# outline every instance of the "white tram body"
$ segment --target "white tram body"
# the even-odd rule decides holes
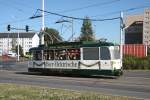
[[[65,45],[58,47],[60,46],[55,47],[54,45],[46,48],[41,47],[33,48],[30,51],[32,55],[32,58],[30,62],[29,60],[28,66],[28,70],[31,72],[35,71],[42,72],[55,73],[60,72],[66,74],[70,73],[68,74],[85,75],[101,75],[118,76],[122,74],[122,61],[120,58],[120,47],[118,46],[104,46],[98,45],[98,44],[93,46],[93,44],[88,45],[84,46],[86,45],[73,46],[73,43],[71,46]]]

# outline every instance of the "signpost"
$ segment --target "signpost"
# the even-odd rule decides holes
[[[26,30],[27,33],[29,30],[29,26],[27,25],[26,24],[25,29],[19,28],[11,27],[10,23],[7,27],[7,29],[8,31],[13,30],[17,30],[17,35],[18,33],[17,39],[18,37],[17,42],[18,40],[17,46],[18,44],[17,49],[17,61],[19,61],[19,55],[20,57],[19,50],[19,30]],[[8,53],[9,51],[9,35],[8,37]]]

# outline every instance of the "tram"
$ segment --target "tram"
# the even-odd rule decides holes
[[[28,71],[31,72],[36,72],[55,73],[69,74],[78,75],[98,76],[100,76],[98,75],[112,76],[118,76],[122,75],[122,62],[120,58],[120,48],[119,46],[111,45],[108,43],[104,43],[98,42],[94,43],[86,42],[62,42],[64,43],[59,43],[51,44],[47,46],[41,45],[39,47],[35,47],[30,49],[31,57],[31,59],[28,64]]]

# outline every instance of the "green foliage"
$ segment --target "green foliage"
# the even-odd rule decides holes
[[[16,50],[16,46],[17,38],[12,38],[12,43],[11,47],[12,45],[11,51],[15,52]],[[10,33],[13,35],[15,33]]]
[[[145,69],[143,70],[149,70],[150,68],[150,55],[144,58],[138,58],[133,56],[127,55],[126,54],[123,58],[123,65],[124,69],[132,69],[130,70],[139,69],[143,69],[141,70]]]
[[[19,54],[22,58],[24,56],[22,47],[19,45]],[[15,48],[15,51],[17,55],[18,53],[18,44]]]
[[[44,31],[45,31],[44,36],[44,41],[45,45],[47,45],[53,43],[57,43],[62,41],[62,37],[60,36],[58,31],[57,30],[52,28],[48,28],[46,27]]]
[[[81,28],[81,32],[80,39],[78,40],[83,41],[94,41],[94,32],[93,32],[91,20],[87,17],[85,17],[85,20],[84,18],[83,23]]]

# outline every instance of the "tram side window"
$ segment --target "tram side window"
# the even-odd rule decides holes
[[[80,58],[80,49],[63,49],[59,50],[55,50],[55,60],[79,60]]]
[[[99,48],[83,48],[83,60],[99,60]]]
[[[70,60],[80,60],[80,49],[68,49],[67,52],[67,59]]]
[[[66,60],[66,50],[55,50],[55,60]]]
[[[101,47],[100,50],[100,59],[103,60],[110,60],[111,58],[110,51],[108,47]]]
[[[44,53],[44,59],[47,60],[54,60],[54,50],[45,50]]]

